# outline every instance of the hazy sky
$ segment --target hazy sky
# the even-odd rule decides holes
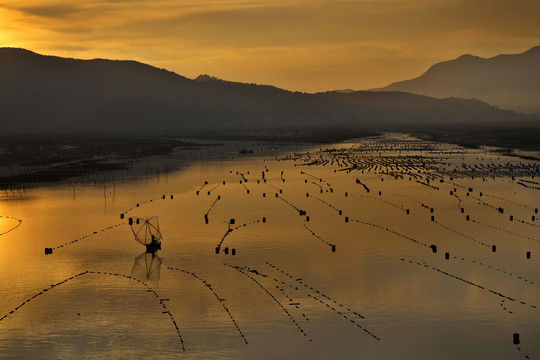
[[[502,53],[518,53],[540,44],[540,0],[534,0],[275,0],[181,0],[0,0],[0,46],[22,47],[44,54],[81,58],[133,59],[171,70],[191,78],[204,72],[227,80],[271,84],[287,89],[311,92],[344,88],[363,89],[384,86],[391,82],[418,76],[434,63],[468,53],[487,57]]]

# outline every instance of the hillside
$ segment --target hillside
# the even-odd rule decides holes
[[[456,59],[435,64],[431,68],[418,78],[397,82],[378,90],[389,91],[402,91],[442,98],[448,97],[475,98],[499,107],[525,113],[533,113],[540,112],[540,45],[521,54],[507,55],[499,55],[488,59],[470,55],[463,55]]]
[[[438,99],[398,92],[358,92],[346,93],[334,92],[311,94],[287,91],[270,86],[229,82],[206,76],[192,80],[171,72],[133,61],[96,60],[80,60],[40,55],[24,49],[0,48],[0,124],[3,133],[17,132],[167,133],[194,130],[200,131],[320,128],[379,128],[410,125],[506,123],[523,119],[521,115],[497,109],[477,100],[451,99]]]

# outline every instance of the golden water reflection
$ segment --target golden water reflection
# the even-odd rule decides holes
[[[8,216],[23,220],[18,228],[0,236],[0,317],[0,358],[132,358],[301,358],[382,359],[393,358],[481,358],[504,359],[540,355],[539,334],[540,279],[538,275],[539,233],[536,219],[538,178],[526,173],[535,162],[394,135],[343,144],[301,150],[276,157],[250,157],[218,162],[200,162],[164,178],[134,183],[116,184],[114,197],[103,195],[103,188],[83,187],[63,188],[33,190],[27,201],[0,201],[0,230],[5,231],[18,223]],[[162,250],[153,255],[134,239],[128,223],[130,217],[146,218],[157,215],[163,237]],[[512,333],[521,333],[520,351],[512,342]],[[513,164],[514,179],[502,169]],[[51,255],[44,255],[44,248],[54,249]]]

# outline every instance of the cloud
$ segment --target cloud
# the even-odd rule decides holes
[[[89,58],[127,58],[145,61],[190,76],[199,73],[208,73],[232,80],[274,83],[291,89],[358,88],[382,86],[389,82],[418,75],[431,64],[467,53],[490,56],[503,52],[519,52],[540,43],[540,2],[525,0],[439,0],[272,0],[183,0],[82,0],[75,2],[64,0],[28,0],[23,3],[13,0],[0,0],[0,39],[3,45],[19,46],[62,56]]]

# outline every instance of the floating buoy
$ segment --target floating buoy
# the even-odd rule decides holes
[[[496,252],[496,245],[492,245],[492,252]]]
[[[231,251],[231,252],[233,256],[236,255],[236,250],[234,247]]]
[[[445,260],[449,260],[450,256],[449,252],[446,252],[445,255]]]
[[[309,222],[310,221],[310,217],[308,216],[306,216],[306,221]]]
[[[466,215],[466,220],[469,221],[470,220],[470,216],[468,215]]]
[[[199,191],[196,191],[196,195],[199,195]]]
[[[345,197],[348,197],[348,193],[346,191],[345,193]]]
[[[121,214],[120,215],[120,219],[124,219],[124,213],[123,213]]]
[[[531,251],[527,251],[526,254],[526,258],[529,259],[531,258]]]
[[[431,216],[431,221],[434,221],[434,216]]]
[[[262,220],[263,223],[266,223],[266,217],[263,217]]]
[[[339,215],[342,215],[342,210],[339,210]]]
[[[224,248],[224,253],[227,254],[229,253],[229,248],[227,247]]]
[[[336,246],[334,245],[331,246],[332,252],[335,252],[336,250]]]
[[[309,193],[306,193],[306,197],[309,197]]]
[[[216,246],[215,251],[216,254],[219,254],[220,249],[219,246]]]
[[[513,221],[513,215],[510,215],[510,221]]]
[[[162,199],[165,199],[165,195],[162,195]]]
[[[349,219],[346,215],[345,220],[345,222],[349,222]]]
[[[173,195],[170,195],[170,199],[173,199]]]
[[[229,222],[229,224],[234,225],[235,223],[235,219],[233,218],[231,218]]]
[[[431,248],[433,253],[436,253],[437,251],[437,246],[433,244],[429,246],[431,247],[429,248]]]
[[[219,194],[217,199],[220,200],[221,198]]]
[[[434,212],[434,208],[431,208],[430,211],[432,214]]]
[[[520,344],[520,338],[519,333],[514,333],[513,336],[513,344],[516,345]]]
[[[410,209],[406,209],[406,213],[407,215],[410,214]]]
[[[267,195],[264,193],[261,195],[264,197]]]
[[[45,255],[48,255],[53,253],[53,249],[51,248],[45,248]]]
[[[461,213],[464,213],[464,208],[461,208]]]
[[[133,225],[133,218],[130,217],[128,220],[129,225]]]

